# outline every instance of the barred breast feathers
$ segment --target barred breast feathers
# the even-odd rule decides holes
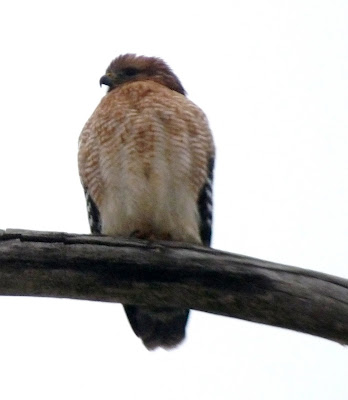
[[[159,234],[169,231],[172,239],[200,243],[199,220],[197,205],[199,193],[207,178],[207,166],[214,150],[212,137],[205,114],[193,103],[184,96],[157,83],[149,81],[140,81],[123,85],[107,94],[102,100],[83,130],[80,139],[80,149],[83,142],[83,150],[79,158],[83,173],[81,179],[89,188],[91,196],[100,210],[103,233],[111,235],[123,235],[140,228],[153,230]]]

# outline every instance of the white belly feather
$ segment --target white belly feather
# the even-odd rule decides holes
[[[215,151],[210,130],[205,116],[201,110],[184,96],[154,82],[136,82],[112,91],[104,97],[82,132],[80,139],[79,163],[81,179],[98,208],[101,217],[102,233],[109,235],[129,236],[136,231],[156,237],[195,243],[200,243],[198,201],[200,191],[207,179],[207,164]]]
[[[123,169],[117,161],[112,169],[108,170],[105,177],[107,181],[103,201],[100,207],[100,212],[102,220],[103,233],[110,235],[124,235],[128,236],[137,230],[146,233],[161,237],[169,235],[171,239],[196,243],[200,243],[198,210],[197,209],[197,193],[194,193],[188,176],[178,174],[176,166],[171,163],[166,164],[154,157],[152,165],[145,166],[142,159],[135,160],[130,169],[127,162]]]

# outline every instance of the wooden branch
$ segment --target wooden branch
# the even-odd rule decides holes
[[[312,271],[259,260],[203,247],[171,242],[150,242],[98,236],[14,230],[0,231],[0,295],[53,297],[115,302],[144,305],[184,307],[290,329],[329,339],[344,344],[348,344],[348,280]]]

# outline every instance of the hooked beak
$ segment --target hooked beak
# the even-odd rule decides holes
[[[100,78],[99,84],[100,82],[100,86],[105,85],[110,87],[110,89],[113,84],[113,81],[110,75],[108,74],[104,75]]]

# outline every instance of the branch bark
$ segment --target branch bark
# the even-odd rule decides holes
[[[0,231],[0,295],[52,297],[126,303],[130,304],[183,307],[290,329],[332,340],[344,344],[348,344],[348,280],[317,272],[274,263],[203,247],[171,242],[150,242],[98,236],[16,230]]]

